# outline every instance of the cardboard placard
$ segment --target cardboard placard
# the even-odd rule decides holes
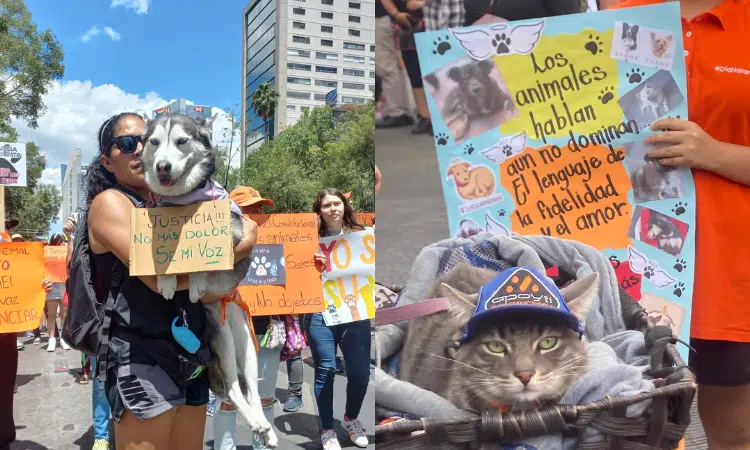
[[[33,330],[39,326],[43,311],[46,295],[42,283],[45,274],[44,251],[42,243],[11,243],[0,243],[0,333],[12,333]]]
[[[375,225],[375,213],[356,213],[356,220],[361,224],[365,226],[372,227],[376,226]]]
[[[324,275],[324,292],[326,303],[326,310],[322,313],[327,326],[329,326],[374,318],[376,309],[374,300],[375,292],[375,262],[376,258],[374,229],[336,236],[320,238],[320,249],[328,260],[328,267]]]
[[[416,34],[417,49],[428,95],[451,236],[467,237],[485,231],[497,234],[545,235],[583,242],[601,251],[623,275],[620,284],[637,298],[647,293],[670,304],[668,311],[684,308],[678,334],[685,341],[689,338],[695,245],[695,187],[690,169],[667,169],[646,156],[653,147],[644,142],[654,121],[665,117],[688,118],[685,60],[679,3],[666,3],[648,6],[513,22],[498,23]],[[688,350],[680,348],[684,359]]]
[[[260,252],[251,256],[252,260],[248,275],[238,287],[242,299],[249,307],[252,315],[262,316],[267,315],[299,314],[323,311],[325,307],[321,275],[315,267],[314,256],[318,251],[318,223],[317,214],[255,214],[246,216],[258,224],[258,235],[255,247],[268,248],[268,252]],[[279,258],[271,257],[274,253],[273,248],[283,245],[283,267],[277,267],[276,277],[262,274],[266,271],[270,274],[273,267],[272,259],[279,265]],[[282,268],[284,272],[285,284],[276,284],[280,279]],[[269,278],[277,280],[270,284],[257,285],[260,282],[266,283]],[[258,267],[264,267],[261,271],[262,277],[258,276]]]
[[[65,282],[67,279],[67,272],[66,261],[68,249],[68,246],[63,245],[61,246],[44,246],[45,277],[52,282]]]
[[[130,274],[134,276],[177,274],[225,270],[232,270],[234,263],[234,252],[229,199],[225,199],[184,206],[133,209],[131,219]]]

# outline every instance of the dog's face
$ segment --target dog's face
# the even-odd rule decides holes
[[[472,96],[478,99],[485,98],[492,94],[491,85],[495,81],[489,76],[495,67],[491,59],[481,61],[451,68],[448,73],[448,77],[452,80],[456,82],[469,101]]]
[[[470,171],[469,170],[470,164],[465,162],[463,163],[459,163],[451,166],[448,172],[448,177],[453,176],[457,185],[462,186],[468,184],[469,180]]]
[[[155,194],[166,196],[177,196],[191,192],[212,176],[215,169],[215,149],[211,146],[212,125],[215,118],[198,120],[181,114],[174,114],[147,121],[143,137],[144,147],[142,154],[142,162],[146,183]]]
[[[649,84],[645,84],[639,92],[637,96],[642,102],[653,103],[655,99],[660,93],[658,89]]]
[[[652,51],[655,56],[660,57],[664,55],[667,51],[672,41],[672,35],[663,36],[659,35],[654,32],[651,32],[651,39]]]
[[[631,50],[634,50],[637,44],[637,35],[639,27],[638,25],[630,25],[626,23],[623,23],[622,36],[622,40],[626,47],[627,47]]]

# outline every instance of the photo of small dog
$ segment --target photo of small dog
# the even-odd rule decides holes
[[[617,100],[628,121],[635,120],[638,125],[639,129],[643,129],[678,106],[684,101],[684,97],[670,72],[665,70],[660,70]]]
[[[453,139],[457,143],[490,130],[518,116],[518,110],[506,85],[493,59],[476,61],[467,56],[426,76],[426,87],[439,109]]]
[[[452,162],[449,168],[446,181],[453,180],[458,194],[463,200],[472,200],[489,196],[495,191],[495,178],[491,170],[485,166],[473,166],[468,162],[458,159]]]
[[[629,170],[635,202],[639,203],[660,200],[684,197],[683,183],[680,169],[661,165],[655,160],[647,156],[647,152],[653,147],[641,142],[625,144],[625,164]]]
[[[685,314],[685,308],[677,303],[659,297],[650,293],[644,292],[639,303],[646,311],[648,316],[647,320],[654,325],[665,325],[670,327],[675,335],[679,335],[680,333]]]
[[[671,34],[661,33],[657,33],[652,30],[650,34],[651,42],[651,50],[653,57],[660,58],[669,57],[669,51],[671,48],[673,37]]]
[[[635,208],[629,231],[628,236],[667,253],[675,257],[679,256],[682,250],[689,227],[686,223],[649,208],[644,207],[639,205]]]
[[[459,227],[459,231],[455,237],[467,239],[471,237],[480,233],[484,232],[484,229],[472,219],[465,219],[460,222]]]
[[[627,51],[633,51],[637,50],[638,46],[637,38],[639,29],[639,25],[631,25],[623,22],[622,27],[621,39],[624,47]]]

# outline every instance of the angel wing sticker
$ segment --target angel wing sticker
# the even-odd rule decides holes
[[[485,218],[486,222],[485,230],[496,235],[507,236],[511,236],[511,231],[502,224],[496,221],[487,213]]]
[[[648,279],[652,282],[654,286],[660,289],[667,287],[674,283],[676,280],[665,272],[657,263],[649,259],[643,254],[638,251],[632,246],[628,246],[628,258],[631,270],[636,273],[643,275],[643,277]]]
[[[504,24],[497,24],[487,29],[477,29],[469,31],[460,31],[450,30],[453,35],[472,58],[482,60],[494,55],[500,56],[514,54],[526,55],[533,51],[541,36],[544,25],[544,20],[534,24],[518,25],[508,31],[508,26]]]
[[[508,158],[514,156],[523,152],[526,146],[526,133],[524,130],[522,133],[511,136],[505,137],[496,144],[480,152],[487,158],[496,163],[501,163]]]

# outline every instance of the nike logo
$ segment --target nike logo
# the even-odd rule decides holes
[[[150,398],[146,391],[135,376],[136,375],[130,375],[126,376],[118,377],[121,392],[125,401],[131,408],[143,402],[143,407],[154,406],[154,402]]]

